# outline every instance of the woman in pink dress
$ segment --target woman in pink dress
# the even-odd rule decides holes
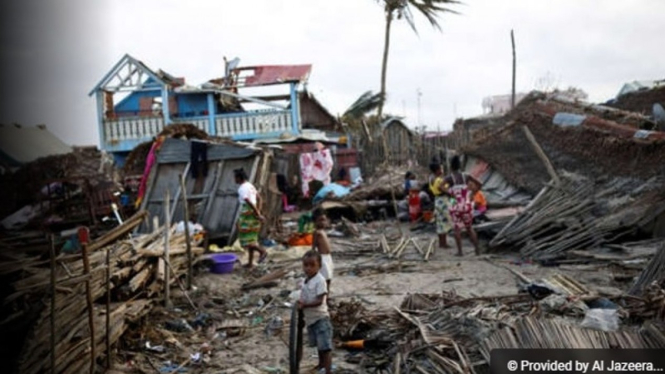
[[[457,256],[462,256],[461,230],[464,229],[468,232],[470,240],[473,242],[476,256],[480,254],[477,235],[472,226],[473,220],[473,203],[471,191],[467,188],[467,181],[472,180],[480,184],[480,182],[470,175],[461,172],[461,162],[459,156],[455,155],[451,160],[451,174],[445,178],[445,183],[449,186],[448,193],[452,196],[449,210],[453,223],[455,241],[458,249]]]

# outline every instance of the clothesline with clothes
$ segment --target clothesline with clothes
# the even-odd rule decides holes
[[[313,152],[301,153],[300,158],[300,171],[303,196],[309,197],[310,193],[309,188],[309,183],[314,180],[317,180],[322,182],[324,186],[328,185],[331,181],[330,175],[334,165],[334,163],[330,149],[320,149]]]

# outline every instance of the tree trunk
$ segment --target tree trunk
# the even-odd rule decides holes
[[[381,102],[378,108],[378,117],[380,123],[382,119],[383,108],[386,98],[386,79],[388,56],[389,53],[390,35],[392,19],[392,10],[386,10],[386,23],[384,43],[384,48],[382,64],[381,79],[381,87],[380,91],[381,97]]]

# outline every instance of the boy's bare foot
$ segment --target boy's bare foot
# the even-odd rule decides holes
[[[245,267],[243,268],[249,269],[253,268],[253,264],[249,263],[242,266]]]
[[[461,252],[459,252],[455,254],[455,256],[462,257],[464,254]]]
[[[264,251],[260,256],[258,262],[260,264],[264,263],[267,258],[268,255],[267,252]]]

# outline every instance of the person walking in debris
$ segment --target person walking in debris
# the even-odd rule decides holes
[[[259,209],[261,199],[255,187],[249,182],[246,172],[242,168],[234,170],[235,182],[239,185],[238,194],[240,205],[240,214],[237,226],[240,245],[248,251],[249,257],[247,267],[253,267],[254,252],[257,251],[261,254],[257,263],[263,263],[267,256],[266,250],[261,247],[258,240],[261,224],[265,219]]]
[[[472,180],[479,185],[481,184],[477,179],[465,173],[461,172],[461,159],[456,155],[451,160],[451,174],[445,177],[444,181],[448,186],[448,193],[452,196],[450,210],[450,214],[453,223],[455,239],[458,251],[456,256],[462,256],[461,230],[464,228],[468,232],[470,239],[473,243],[476,255],[480,255],[477,236],[472,226],[473,220],[473,203],[470,190],[468,189],[467,180]]]
[[[326,301],[328,293],[325,279],[320,272],[322,262],[321,255],[316,250],[310,250],[302,257],[303,271],[305,272],[306,278],[302,285],[300,299],[298,302],[298,308],[303,311],[304,320],[307,327],[309,342],[310,346],[317,347],[319,360],[316,370],[320,373],[324,373],[328,374],[332,373],[332,339],[333,331],[329,313]]]
[[[448,211],[448,206],[447,202],[448,198],[446,188],[444,185],[443,170],[442,166],[438,163],[431,163],[429,167],[432,174],[429,179],[430,181],[429,186],[430,192],[434,195],[435,205],[434,212],[435,214],[436,230],[439,240],[439,248],[449,248],[447,240],[447,235],[451,228],[451,218]]]
[[[330,288],[334,267],[331,252],[331,247],[329,239],[325,230],[329,227],[329,222],[324,210],[319,207],[313,211],[312,217],[316,227],[313,237],[312,249],[317,250],[321,257],[321,273],[325,279],[327,284],[328,294],[330,293]]]

